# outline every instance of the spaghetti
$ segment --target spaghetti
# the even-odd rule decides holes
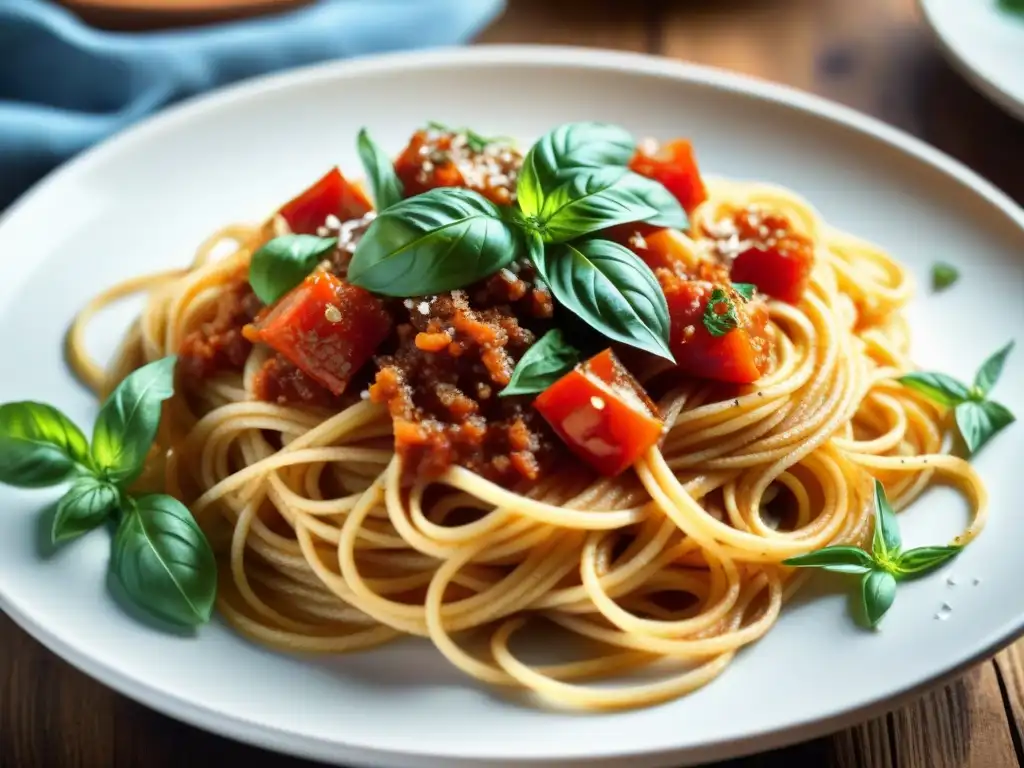
[[[769,301],[771,356],[766,373],[751,384],[725,384],[682,375],[652,386],[665,427],[663,437],[620,476],[601,478],[571,459],[533,483],[497,482],[455,463],[433,478],[410,477],[395,450],[392,417],[384,404],[352,396],[338,411],[307,404],[260,401],[253,393],[270,351],[259,343],[251,348],[240,371],[223,371],[179,392],[165,410],[158,449],[140,483],[161,487],[187,503],[223,562],[218,609],[245,636],[282,650],[337,653],[369,648],[409,635],[428,638],[453,665],[486,684],[527,689],[556,704],[587,709],[635,708],[687,694],[714,679],[740,649],[765,635],[803,579],[781,561],[835,543],[863,544],[871,536],[872,478],[882,480],[895,509],[903,508],[940,477],[965,493],[973,512],[960,543],[976,537],[986,521],[986,490],[967,462],[944,453],[944,414],[934,403],[894,380],[911,369],[909,333],[902,312],[912,293],[908,272],[881,250],[827,225],[809,205],[792,192],[767,185],[714,180],[690,216],[690,233],[671,232],[674,247],[690,266],[705,261],[734,236],[721,227],[732,211],[766,210],[783,217],[813,247],[814,272],[799,304]],[[180,352],[185,339],[210,320],[277,223],[260,227],[232,226],[206,241],[190,267],[124,283],[99,296],[76,318],[67,349],[77,374],[101,396],[142,363]],[[82,333],[93,315],[124,295],[142,291],[149,297],[107,372],[85,353]],[[551,632],[571,635],[578,660],[539,664],[519,648],[517,639]],[[659,672],[656,678],[628,678],[643,667]],[[210,256],[227,241],[234,251],[223,259]]]

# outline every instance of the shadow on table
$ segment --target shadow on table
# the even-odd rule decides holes
[[[908,31],[903,39],[891,41],[889,62],[882,74],[887,85],[880,89],[881,104],[876,105],[878,114],[888,121],[915,134],[941,150],[953,156],[988,179],[1020,203],[1024,203],[1024,121],[1017,120],[977,91],[945,60],[932,40],[919,27]]]

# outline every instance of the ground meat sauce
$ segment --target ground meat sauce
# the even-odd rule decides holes
[[[180,369],[186,386],[195,385],[220,373],[241,372],[254,345],[243,334],[243,328],[254,320],[264,307],[243,276],[239,282],[226,292],[223,299],[218,303],[216,315],[186,336],[179,350]],[[269,357],[255,376],[254,393],[258,399],[279,404],[297,403],[324,408],[342,408],[345,402],[308,376],[280,354],[274,353]]]
[[[185,337],[179,350],[180,369],[185,380],[199,381],[226,371],[240,371],[244,365],[253,345],[242,335],[242,328],[253,319],[263,306],[251,289],[243,275],[237,284],[224,294],[217,306],[216,314]]]
[[[266,361],[254,377],[253,387],[256,398],[263,401],[280,404],[297,403],[327,409],[341,409],[345,404],[343,398],[334,395],[324,387],[312,379],[281,355],[275,354]]]
[[[499,205],[507,205],[514,201],[516,184],[523,157],[520,152],[502,140],[485,140],[474,134],[441,130],[431,128],[414,134],[408,146],[396,162],[396,172],[403,183],[405,196],[410,197],[438,187],[467,187],[478,192]]]
[[[387,405],[395,422],[396,449],[402,457],[407,478],[430,479],[455,463],[507,487],[521,480],[536,480],[549,464],[558,441],[540,415],[531,407],[530,398],[502,398],[497,395],[508,382],[516,363],[552,315],[552,300],[547,289],[534,283],[532,268],[525,265],[503,270],[486,281],[463,290],[403,303],[408,319],[398,326],[398,348],[393,354],[379,356],[376,380],[369,390],[373,401]]]

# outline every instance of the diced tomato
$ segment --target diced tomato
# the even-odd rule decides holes
[[[329,215],[335,215],[342,222],[362,217],[372,209],[372,205],[360,189],[346,180],[336,166],[309,188],[280,208],[279,213],[288,223],[291,230],[298,234],[316,234],[318,229],[323,226]]]
[[[691,143],[684,139],[677,139],[661,145],[654,154],[647,154],[640,148],[630,162],[630,168],[639,174],[659,182],[673,194],[684,209],[689,213],[707,199],[707,192],[698,167]]]
[[[638,460],[661,436],[664,425],[657,414],[657,409],[636,380],[618,361],[609,348],[559,379],[535,399],[534,406],[573,452],[605,476],[618,475]]]
[[[720,381],[744,384],[756,381],[768,370],[771,358],[772,342],[767,330],[769,315],[766,305],[756,298],[747,302],[732,288],[722,268],[705,264],[698,270],[698,279],[689,279],[663,269],[656,272],[668,302],[671,326],[670,347],[680,370],[695,376]],[[734,306],[738,320],[738,326],[720,336],[713,335],[704,324],[703,319],[714,288],[722,289]]]
[[[523,157],[514,147],[505,144],[503,139],[488,140],[474,134],[472,142],[469,138],[470,132],[433,128],[416,132],[395,163],[396,172],[403,184],[405,197],[410,197],[440,187],[458,187],[469,188],[499,205],[508,205],[512,202],[517,176]]]
[[[750,249],[736,257],[731,274],[733,281],[743,283],[753,283],[759,290],[772,297],[791,304],[798,304],[801,300],[808,283],[813,261],[800,252],[781,249],[772,249],[764,251]]]
[[[410,197],[438,187],[467,187],[466,181],[447,150],[436,151],[435,146],[429,141],[427,132],[421,130],[414,134],[406,148],[395,163],[396,172],[403,184],[405,197]]]
[[[311,378],[336,395],[340,395],[353,375],[366,363],[391,329],[391,320],[382,302],[364,289],[348,284],[327,271],[317,271],[286,295],[268,312],[246,328],[246,337],[255,342],[266,344],[278,352]]]
[[[731,269],[731,277],[734,282],[755,284],[760,292],[792,304],[799,303],[808,284],[814,264],[814,245],[809,238],[795,231],[786,216],[751,207],[737,211],[732,220],[741,242],[753,244],[734,258]]]

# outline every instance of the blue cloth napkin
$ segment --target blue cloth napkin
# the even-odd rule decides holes
[[[0,0],[0,185],[0,209],[46,172],[86,147],[174,101],[251,76],[319,61],[378,52],[438,46],[466,41],[502,11],[503,0],[325,0],[289,13],[245,21],[157,33],[113,33],[90,28],[68,11],[46,0]]]

